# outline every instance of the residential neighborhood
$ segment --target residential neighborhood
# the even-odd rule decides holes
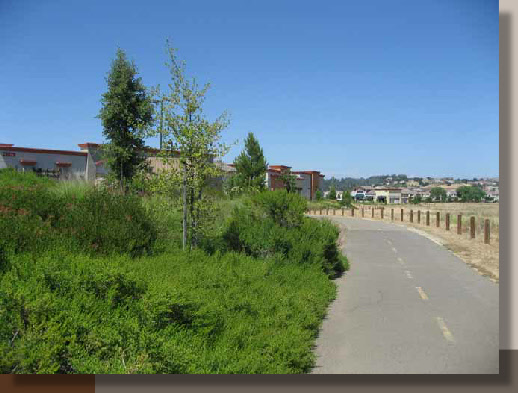
[[[422,178],[421,182],[411,179],[408,180],[392,181],[391,177],[387,177],[388,182],[383,185],[360,186],[352,188],[350,192],[353,199],[358,202],[377,202],[384,203],[405,204],[410,203],[417,198],[423,201],[429,200],[432,188],[442,188],[445,192],[446,200],[454,202],[458,200],[457,189],[460,187],[477,187],[483,190],[485,194],[485,202],[499,202],[499,178],[494,178],[474,179],[469,181],[465,181],[460,179],[455,180],[452,178]],[[341,200],[343,191],[337,191],[337,200]],[[325,190],[323,194],[325,199],[329,194],[329,190]]]

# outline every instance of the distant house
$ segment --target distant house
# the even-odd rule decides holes
[[[375,195],[375,199],[377,202],[388,203],[401,203],[401,189],[393,187],[377,187],[374,191]]]
[[[366,198],[367,189],[366,191],[365,188],[356,188],[352,190],[351,193],[352,198],[358,201],[359,200],[365,200]]]
[[[492,190],[487,192],[486,195],[487,197],[492,199],[495,202],[499,202],[499,189],[497,188],[496,190]]]
[[[315,200],[317,191],[323,191],[323,178],[326,176],[317,171],[291,171],[291,167],[283,165],[270,165],[266,173],[266,180],[267,190],[285,189],[285,185],[281,177],[285,174],[290,174],[295,176],[295,188],[298,193],[309,200]]]
[[[401,190],[401,203],[410,203],[417,193],[415,190],[407,188],[405,188]]]
[[[374,201],[376,197],[376,192],[374,190],[370,190],[365,193],[365,200],[370,201]]]

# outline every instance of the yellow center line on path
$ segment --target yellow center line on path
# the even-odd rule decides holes
[[[439,317],[437,317],[437,321],[440,328],[443,334],[444,338],[448,341],[453,342],[455,341],[452,334],[447,327],[445,323],[443,318]]]
[[[400,264],[403,265],[404,263],[403,259],[399,257],[397,259]]]
[[[392,247],[393,252],[397,253],[397,251],[395,247]]]
[[[418,291],[420,295],[423,300],[428,300],[428,296],[427,295],[423,290],[421,287],[416,287],[416,288]]]

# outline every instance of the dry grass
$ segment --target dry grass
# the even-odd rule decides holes
[[[384,205],[384,221],[391,222],[391,209],[394,209],[394,223],[412,227],[429,235],[456,254],[460,258],[480,273],[489,277],[495,281],[499,281],[499,204],[471,203],[446,203],[442,204],[396,205]],[[371,207],[375,209],[375,219],[381,220],[381,206],[365,206],[365,219],[372,219]],[[483,228],[485,219],[490,219],[490,244],[484,244],[484,235]],[[471,217],[475,217],[476,227],[475,239],[470,239],[470,229],[469,225]],[[462,234],[457,234],[457,214],[462,214]],[[450,231],[445,230],[445,214],[450,213]],[[426,211],[430,211],[430,226],[426,225]],[[361,204],[355,213],[355,217],[361,217]],[[437,227],[436,212],[440,213],[439,227]],[[351,209],[346,209],[345,216],[351,216]],[[410,223],[410,213],[413,209],[413,223]],[[401,208],[404,208],[403,222],[401,222]],[[419,224],[417,211],[421,211],[421,219]],[[336,215],[341,217],[341,211],[337,211]],[[332,210],[328,214],[333,215]]]

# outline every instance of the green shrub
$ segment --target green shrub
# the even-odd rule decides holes
[[[92,188],[87,190],[78,198],[73,194],[54,192],[42,186],[0,186],[0,244],[13,252],[34,251],[38,252],[56,248],[61,248],[92,253],[129,253],[134,256],[150,251],[156,236],[156,231],[151,220],[136,196],[116,194]]]
[[[273,220],[277,225],[290,228],[299,226],[302,222],[304,214],[307,209],[307,201],[299,195],[294,193],[289,193],[285,190],[276,190],[274,191],[266,191],[253,196],[251,197],[252,208],[257,208],[267,217]]]
[[[231,251],[242,252],[256,258],[266,258],[277,257],[292,263],[305,264],[314,264],[320,266],[325,273],[332,277],[339,275],[347,268],[347,261],[338,248],[337,241],[339,234],[338,228],[328,221],[316,220],[304,217],[303,213],[306,209],[305,203],[300,203],[301,196],[286,197],[293,194],[270,192],[266,192],[252,197],[249,202],[235,208],[224,229],[219,239],[214,239],[212,244],[218,244],[220,252]]]
[[[9,270],[0,276],[0,372],[7,373],[307,373],[314,363],[312,346],[328,304],[335,297],[335,287],[315,265],[294,265],[273,259],[259,263],[255,259],[234,253],[210,256],[198,251],[165,255],[140,258],[137,263],[127,257],[96,258],[69,254],[39,256],[20,254],[12,257]]]

